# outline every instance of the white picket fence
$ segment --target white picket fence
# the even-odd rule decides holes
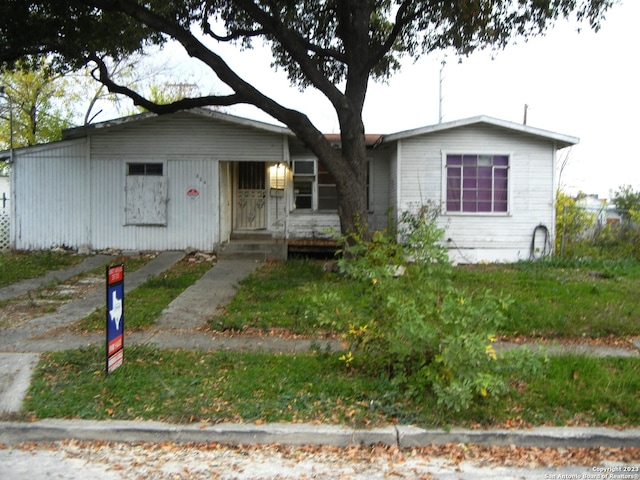
[[[9,249],[10,245],[10,200],[7,195],[3,192],[0,196],[0,251]]]

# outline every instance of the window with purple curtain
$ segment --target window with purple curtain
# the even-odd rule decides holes
[[[508,177],[509,155],[468,155],[446,155],[446,184],[446,212],[488,213],[501,212],[507,213],[508,209]]]

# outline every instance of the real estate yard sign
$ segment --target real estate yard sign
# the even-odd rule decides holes
[[[124,264],[113,266],[108,266],[106,270],[106,336],[106,373],[109,374],[123,364],[124,358]]]

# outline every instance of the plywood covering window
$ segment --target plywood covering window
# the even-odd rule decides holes
[[[140,225],[167,226],[167,209],[168,195],[167,180],[164,174],[164,165],[160,163],[128,163],[125,185],[125,225]]]

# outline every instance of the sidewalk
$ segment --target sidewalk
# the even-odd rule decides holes
[[[394,425],[383,429],[365,430],[304,424],[282,425],[174,425],[155,422],[103,422],[45,420],[33,423],[0,422],[0,443],[10,444],[25,441],[47,442],[59,439],[148,441],[274,443],[337,445],[381,443],[405,447],[438,443],[478,443],[490,445],[577,446],[640,446],[640,429],[620,430],[600,428],[541,428],[529,430],[500,430],[486,431],[464,430],[425,430]],[[149,331],[127,335],[127,343],[153,344],[163,348],[211,350],[256,350],[292,353],[309,351],[314,340],[305,339],[286,339],[277,337],[221,336],[197,330],[233,297],[237,283],[258,268],[260,263],[253,260],[219,259],[217,264],[172,302]],[[31,373],[41,352],[102,344],[105,334],[79,335],[54,330],[79,320],[104,303],[104,291],[100,290],[67,305],[55,313],[36,318],[19,328],[2,330],[0,341],[0,413],[19,412],[23,396],[29,385]],[[164,252],[138,271],[128,275],[125,280],[125,291],[132,290],[152,275],[157,275],[183,258],[182,252]],[[607,347],[591,348],[575,345],[576,353],[603,356],[640,356],[640,351]],[[336,340],[314,341],[336,352],[345,346]],[[85,260],[83,268],[92,269],[96,264],[110,260],[96,255],[91,262]],[[559,347],[546,347],[549,354],[560,353]],[[497,348],[518,348],[517,344],[502,344]],[[41,285],[43,280],[35,279],[30,285]],[[566,353],[568,347],[562,346],[562,352]]]

